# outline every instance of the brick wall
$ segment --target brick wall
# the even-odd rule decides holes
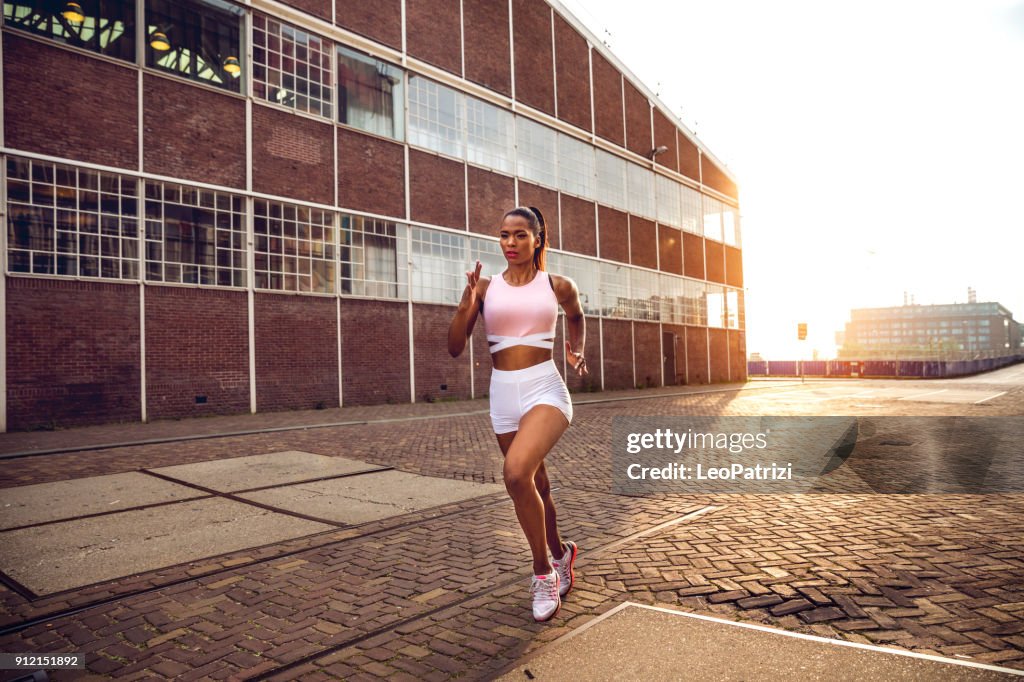
[[[512,0],[513,16],[513,35],[516,99],[554,116],[554,73],[551,34],[551,20],[552,10],[544,0]]]
[[[456,310],[453,306],[415,304],[413,308],[413,324],[415,343],[415,371],[416,401],[432,401],[452,397],[466,399],[470,397],[470,369],[468,348],[459,358],[452,358],[447,349],[448,330]]]
[[[727,330],[721,329],[710,329],[709,331],[711,354],[711,383],[729,382],[729,353],[728,346],[729,342],[728,337]]]
[[[683,258],[684,272],[685,276],[700,279],[704,279],[705,274],[704,263],[704,241],[702,237],[687,232],[683,232]]]
[[[435,154],[409,149],[410,175],[410,192],[411,220],[460,229],[466,229],[465,178],[464,164]]]
[[[590,79],[588,63],[589,48],[587,42],[572,26],[556,13],[554,17],[555,27],[555,37],[557,92],[557,109],[559,118],[586,130],[591,131],[591,112]]]
[[[607,206],[599,205],[598,212],[599,244],[599,254],[602,259],[613,260],[624,263],[629,263],[629,226],[627,214]]]
[[[658,248],[658,239],[655,222],[648,220],[630,214],[629,224],[631,251],[631,260],[632,264],[652,269],[657,268]]]
[[[593,73],[595,132],[606,139],[621,145],[625,143],[625,137],[623,118],[622,74],[595,49],[592,53]]]
[[[730,373],[730,380],[734,382],[747,380],[747,370],[746,357],[745,336],[744,332],[737,330],[728,330],[729,355]]]
[[[408,347],[409,339],[407,303],[352,299],[343,299],[341,303],[343,402],[345,406],[390,403],[406,403],[410,401],[409,378],[410,368]]]
[[[709,281],[721,283],[725,283],[724,244],[710,240],[705,240],[705,252],[706,276]]]
[[[645,157],[652,150],[651,142],[652,133],[651,122],[651,108],[648,99],[640,90],[626,79],[625,86],[626,135],[626,148]]]
[[[707,353],[707,333],[704,327],[686,327],[686,350],[689,384],[703,384],[710,383],[708,374]]]
[[[700,162],[698,149],[694,143],[680,131],[677,131],[677,135],[679,160],[679,172],[684,175],[696,181],[700,180]]]
[[[138,285],[9,277],[7,281],[6,340],[8,428],[12,430],[77,426],[139,419],[141,414],[140,397],[141,386]]]
[[[597,236],[594,203],[569,195],[561,194],[561,224],[563,247],[566,250],[586,255],[597,256]]]
[[[605,319],[602,323],[605,388],[609,390],[634,388],[633,377],[633,360],[631,322],[623,320],[613,320]]]
[[[374,0],[370,2],[363,0],[334,0],[337,25],[375,40],[396,49],[401,49],[401,0]]]
[[[488,88],[511,97],[511,61],[509,41],[509,15],[507,3],[490,0],[463,0],[465,67],[465,77]]]
[[[663,145],[669,147],[667,151],[656,156],[655,161],[660,165],[673,170],[678,170],[677,153],[677,127],[656,107],[653,111],[654,137],[654,148]]]
[[[462,74],[462,65],[460,0],[406,0],[407,36],[407,48],[410,55],[458,75]]]
[[[327,204],[334,204],[333,135],[330,125],[281,109],[255,104],[253,108],[253,187],[257,192],[292,197]]]
[[[247,296],[243,292],[168,286],[149,286],[146,290],[146,361],[147,411],[150,419],[173,418],[245,412],[249,410],[249,368]],[[206,396],[206,403],[196,403],[196,396]]]
[[[123,168],[138,169],[137,75],[136,70],[5,32],[3,36],[3,93],[5,144],[11,148]]]
[[[243,99],[179,81],[146,73],[144,77],[144,171],[201,182],[245,189],[246,178],[245,103]]]
[[[285,4],[301,9],[308,13],[330,22],[332,17],[332,6],[333,0],[280,0]]]
[[[519,205],[524,206],[532,206],[540,209],[544,217],[548,239],[548,248],[560,248],[558,192],[520,180],[519,185]]]
[[[310,409],[320,407],[337,407],[339,403],[336,300],[332,297],[320,297],[265,293],[255,293],[254,307],[257,410]]]
[[[660,324],[647,322],[634,322],[634,333],[636,372],[636,384],[648,387],[656,387],[662,385],[663,360],[661,350]]]
[[[725,258],[726,262],[725,271],[725,282],[731,286],[743,288],[742,255],[741,250],[727,245],[725,248]]]
[[[682,275],[682,232],[675,228],[659,224],[658,229],[660,269],[665,272]]]
[[[404,150],[402,145],[356,131],[338,127],[338,191],[339,205],[345,208],[370,212],[405,219],[405,203]]]
[[[468,177],[469,231],[497,237],[503,214],[507,211],[515,207],[515,180],[511,177],[472,166],[468,166]]]
[[[701,164],[702,182],[706,185],[722,193],[734,198],[738,198],[738,192],[736,184],[726,176],[726,175],[716,164],[712,162],[705,156],[701,154]]]

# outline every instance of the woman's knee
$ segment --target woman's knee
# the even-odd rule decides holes
[[[514,494],[531,491],[535,487],[534,478],[534,473],[518,466],[510,465],[506,462],[503,472],[504,483],[509,493]]]

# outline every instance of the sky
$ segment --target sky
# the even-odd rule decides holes
[[[978,301],[998,301],[1024,320],[1024,0],[867,0],[857,3],[798,0],[561,0],[699,139],[734,174],[739,186],[744,262],[747,350],[773,359],[834,355],[835,332],[843,329],[851,308],[902,305],[905,291],[919,304],[966,302],[968,286],[976,289]],[[797,322],[808,323],[808,341],[796,341]]]

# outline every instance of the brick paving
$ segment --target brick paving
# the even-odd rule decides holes
[[[29,601],[10,589],[0,588],[0,627],[77,608],[81,610],[0,637],[2,651],[85,651],[88,671],[54,671],[50,679],[418,679],[489,679],[529,651],[571,631],[626,600],[662,605],[863,643],[872,643],[1024,669],[1024,495],[703,494],[624,497],[610,494],[610,420],[617,415],[887,414],[993,416],[1024,416],[1024,388],[1009,386],[1006,394],[981,405],[861,400],[814,402],[764,399],[794,386],[768,382],[744,391],[699,392],[664,389],[578,396],[577,420],[547,460],[564,536],[581,544],[576,587],[557,617],[547,625],[532,622],[528,598],[529,554],[509,500],[500,494],[181,565]],[[6,487],[285,450],[350,457],[426,475],[500,483],[501,463],[482,400],[101,427],[77,431],[0,435],[0,452],[321,423],[367,421],[362,424],[121,447],[6,460],[0,470],[0,486]]]

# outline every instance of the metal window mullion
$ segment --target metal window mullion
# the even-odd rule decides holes
[[[336,305],[337,360],[338,364],[338,407],[344,407],[343,383],[343,354],[341,312],[341,294],[342,290],[341,281],[341,239],[342,217],[339,211],[332,211],[334,230],[334,270],[333,285],[335,289]]]
[[[254,414],[257,412],[255,338],[255,290],[254,217],[254,199],[250,196],[245,198],[245,213],[247,256],[247,279],[246,283],[248,315],[248,340],[250,399],[250,412]]]
[[[415,374],[413,304],[411,287],[412,265],[412,230],[407,227],[406,232],[408,272],[410,282],[407,300],[408,322],[408,342],[409,364],[410,394],[410,403],[416,403],[415,390]]]
[[[6,303],[7,270],[9,265],[7,245],[7,222],[8,218],[7,197],[7,155],[0,155],[0,256],[3,260],[0,270],[0,433],[7,433],[7,387],[6,358],[7,354]],[[0,53],[0,77],[2,77],[2,53]],[[2,107],[0,107],[0,131],[2,131]],[[2,92],[2,80],[0,80],[0,92]]]
[[[140,410],[142,423],[148,421],[146,380],[147,374],[146,354],[145,297],[145,286],[146,226],[145,189],[146,181],[142,179],[137,179],[136,184],[137,206],[136,214],[138,259],[139,309],[140,355]]]

